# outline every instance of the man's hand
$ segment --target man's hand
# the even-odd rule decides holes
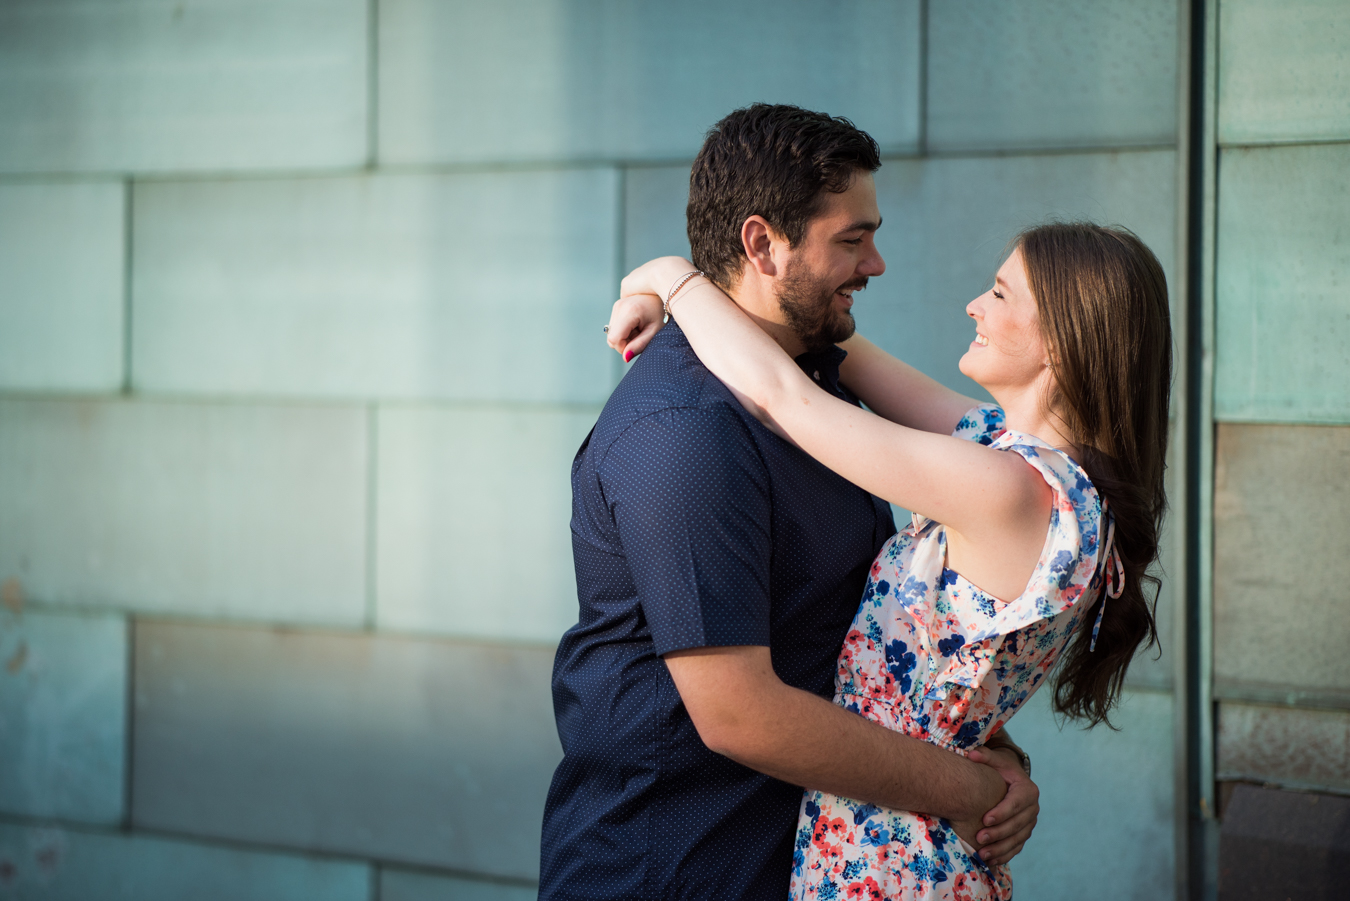
[[[1039,813],[1039,789],[1023,769],[1019,757],[1009,749],[981,747],[970,751],[969,760],[992,767],[1008,785],[1005,798],[983,816],[983,827],[976,835],[976,842],[970,843],[979,849],[979,856],[989,864],[1005,864],[1020,852],[1034,829]]]

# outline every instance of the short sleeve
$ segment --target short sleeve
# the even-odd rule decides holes
[[[979,404],[965,413],[952,433],[953,436],[985,445],[990,445],[1001,434],[1005,431],[1005,419],[1003,409],[993,404]]]
[[[1053,492],[1051,515],[1045,546],[1024,592],[1003,615],[1016,624],[1054,617],[1074,606],[1092,584],[1099,565],[1100,529],[1103,517],[1101,499],[1085,471],[1061,451],[1013,433],[1000,446],[1006,443],[1006,450],[1019,455],[1039,473]]]
[[[771,501],[767,469],[744,422],[731,409],[718,405],[710,407],[666,409],[635,422],[610,448],[600,469],[600,484],[612,514],[657,654],[695,647],[770,644]]]
[[[974,687],[988,674],[1002,637],[1044,620],[1052,619],[1079,606],[1086,597],[1088,607],[1095,598],[1094,576],[1099,565],[1100,528],[1103,514],[1099,496],[1084,470],[1063,453],[1021,433],[1007,432],[993,446],[1019,455],[1044,478],[1053,493],[1050,521],[1042,553],[1023,593],[1006,604],[995,601],[965,609],[960,652],[953,655],[935,684],[953,683]],[[952,572],[953,582],[966,580]]]

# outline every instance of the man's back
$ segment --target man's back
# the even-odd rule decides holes
[[[829,697],[837,654],[854,615],[871,561],[894,527],[887,505],[841,479],[762,427],[698,361],[674,324],[661,332],[617,388],[574,463],[572,529],[580,608],[579,622],[563,637],[555,663],[553,700],[565,756],[554,777],[545,813],[540,898],[785,898],[800,790],[709,751],[696,733],[660,655],[687,648],[744,645],[771,646],[775,671],[786,684]],[[829,390],[839,393],[836,371],[843,352],[833,349],[798,359]]]

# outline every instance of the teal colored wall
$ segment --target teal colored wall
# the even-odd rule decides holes
[[[623,370],[599,335],[624,270],[656,253],[682,252],[687,169],[707,126],[749,101],[791,102],[849,116],[878,139],[887,159],[877,179],[888,270],[860,300],[861,330],[943,380],[971,391],[954,366],[970,334],[963,303],[983,290],[1015,230],[1051,216],[1083,216],[1134,228],[1176,275],[1178,4],[1173,0],[811,2],[643,4],[598,0],[476,3],[428,0],[171,0],[105,5],[30,0],[0,5],[0,783],[0,892],[28,898],[521,899],[533,897],[542,798],[559,752],[547,688],[554,642],[576,615],[568,531],[570,458]],[[1346,243],[1342,146],[1245,146],[1257,142],[1350,136],[1346,107],[1291,106],[1259,80],[1226,122],[1220,219],[1245,204],[1282,237],[1221,224],[1219,406],[1225,422],[1313,422],[1329,436],[1350,412],[1325,378],[1347,375],[1345,304],[1333,288]],[[1059,729],[1042,695],[1011,726],[1035,759],[1044,802],[1036,836],[1013,867],[1020,895],[1038,899],[1167,897],[1174,883],[1172,604],[1168,585],[1159,605],[1164,653],[1133,668],[1118,732]],[[1319,53],[1290,58],[1289,88],[1343,76],[1344,31],[1310,28]],[[1264,65],[1274,46],[1257,20],[1244,50]],[[1285,346],[1287,334],[1326,344],[1321,363]],[[1273,451],[1243,433],[1256,473]],[[1285,233],[1312,205],[1324,227]]]
[[[1217,778],[1342,793],[1350,792],[1350,682],[1344,661],[1350,642],[1350,512],[1350,299],[1346,293],[1350,261],[1350,7],[1336,0],[1296,0],[1276,6],[1251,0],[1224,0],[1220,3],[1214,407],[1217,424],[1214,500],[1214,689],[1217,705]]]

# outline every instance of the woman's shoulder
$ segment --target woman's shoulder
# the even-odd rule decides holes
[[[1094,578],[1097,571],[1105,512],[1102,499],[1085,469],[1067,453],[1033,436],[1008,430],[1000,437],[993,447],[1016,453],[1041,475],[1054,493],[1045,547],[1028,589],[1037,591],[1057,612],[1073,601]]]
[[[1055,447],[1032,435],[1011,430],[1004,430],[990,443],[993,448],[1018,454],[1034,469],[1038,472],[1056,494],[1061,495],[1075,508],[1090,518],[1101,515],[1100,497],[1087,471],[1063,449]]]

